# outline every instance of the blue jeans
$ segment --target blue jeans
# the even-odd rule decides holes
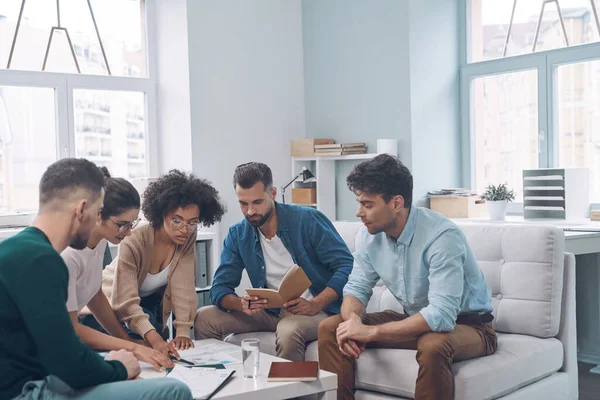
[[[162,319],[162,299],[164,292],[164,288],[148,296],[141,298],[140,303],[144,313],[148,315],[149,321],[159,334],[167,341],[169,334],[168,330],[164,330],[164,327]],[[78,318],[81,324],[106,334],[108,333],[91,313]],[[125,323],[122,324],[127,333],[133,338],[139,340],[144,340],[141,336],[129,330]]]
[[[169,378],[146,379],[134,380],[103,384],[80,390],[74,390],[54,376],[50,376],[45,379],[26,383],[20,396],[16,397],[14,400],[103,400],[112,399],[121,400],[159,400],[163,399],[178,400],[192,400],[192,396],[188,386],[176,380]]]

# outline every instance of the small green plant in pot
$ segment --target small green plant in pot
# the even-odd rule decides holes
[[[496,185],[488,185],[485,190],[481,198],[487,201],[490,220],[504,220],[506,215],[506,207],[508,202],[512,202],[515,198],[515,194],[513,190],[508,188],[506,183],[495,186]]]

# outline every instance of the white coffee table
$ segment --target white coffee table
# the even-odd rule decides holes
[[[236,369],[235,375],[210,399],[245,400],[279,400],[302,396],[315,395],[313,398],[324,400],[335,400],[337,396],[337,375],[320,369],[318,380],[311,382],[267,382],[267,377],[272,361],[287,361],[261,352],[260,359],[259,377],[255,378],[244,378],[242,364],[227,365],[227,369]],[[143,367],[141,377],[145,379],[164,377],[166,373],[161,373],[149,367]],[[224,344],[223,342],[213,339],[194,341],[196,346],[209,343]],[[230,346],[236,346],[227,342],[226,344]],[[239,355],[241,360],[241,347]]]

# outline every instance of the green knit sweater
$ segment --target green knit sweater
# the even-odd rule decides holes
[[[43,379],[49,375],[55,375],[74,389],[78,389],[99,384],[127,379],[127,371],[119,361],[106,361],[81,342],[76,335],[66,307],[68,279],[68,270],[59,254],[54,250],[45,234],[37,228],[29,227],[18,234],[0,243],[0,399],[11,398],[20,394],[24,384],[30,381]]]

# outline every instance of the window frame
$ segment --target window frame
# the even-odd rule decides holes
[[[559,158],[557,98],[557,70],[559,66],[583,62],[600,60],[600,42],[583,44],[532,53],[476,62],[468,62],[470,30],[469,0],[461,0],[459,4],[459,35],[461,42],[459,48],[460,69],[459,73],[460,85],[460,100],[461,148],[463,155],[461,159],[461,173],[463,186],[473,189],[475,180],[474,159],[475,150],[473,137],[471,91],[471,83],[473,79],[487,76],[536,69],[538,74],[538,168],[554,168],[558,167]],[[523,214],[522,203],[509,203],[508,212],[514,214]],[[600,206],[600,204],[591,203],[591,206]]]
[[[55,127],[57,146],[56,151],[57,159],[76,156],[75,139],[75,119],[73,95],[75,90],[129,91],[133,92],[144,93],[145,103],[144,107],[145,117],[144,127],[145,131],[146,177],[155,176],[159,173],[158,163],[149,160],[158,160],[158,141],[156,61],[156,32],[148,27],[155,27],[156,15],[155,2],[142,0],[145,8],[145,40],[147,77],[131,77],[69,73],[0,69],[0,86],[31,87],[50,88],[54,89],[55,101]]]

